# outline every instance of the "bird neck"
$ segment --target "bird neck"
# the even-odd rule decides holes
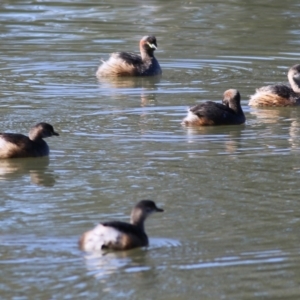
[[[42,138],[38,131],[34,129],[32,129],[31,131],[30,129],[29,135],[29,139],[33,141],[37,141],[41,139],[42,139]]]
[[[240,103],[241,102],[238,102],[234,103],[229,103],[229,108],[230,108],[236,112],[238,114],[239,114],[243,113]]]
[[[300,93],[300,85],[299,87],[300,83],[297,83],[297,82],[293,80],[294,81],[290,82],[292,88],[295,93]]]
[[[144,222],[146,218],[146,217],[141,210],[136,210],[136,209],[132,211],[130,219],[130,223],[138,227],[144,231]]]
[[[154,50],[150,49],[145,49],[143,45],[142,47],[141,45],[140,50],[142,60],[147,60],[145,59],[153,58],[154,56]]]
[[[295,93],[300,93],[300,78],[296,77],[298,78],[293,77],[292,75],[288,74],[288,79],[290,84],[292,88]]]

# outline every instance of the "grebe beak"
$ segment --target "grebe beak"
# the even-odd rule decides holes
[[[157,45],[156,47],[155,45],[148,42],[146,43],[148,44],[150,48],[155,49],[157,49]]]

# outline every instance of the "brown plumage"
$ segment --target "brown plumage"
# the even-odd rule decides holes
[[[290,68],[288,72],[288,79],[291,87],[281,84],[265,86],[257,89],[255,94],[250,97],[249,105],[257,107],[269,107],[273,106],[277,107],[284,106],[293,106],[300,105],[300,63]]]
[[[194,106],[189,109],[187,117],[183,118],[182,124],[188,126],[203,126],[226,125],[236,125],[245,123],[245,116],[242,110],[240,103],[240,93],[235,89],[229,89],[224,92],[222,104],[210,101],[205,102]]]
[[[162,74],[160,66],[157,60],[154,56],[154,52],[157,48],[157,44],[155,36],[146,36],[141,39],[140,44],[140,55],[132,53],[124,52],[118,52],[112,53],[110,57],[107,61],[103,61],[102,65],[100,65],[96,73],[96,77],[125,76],[153,76]]]
[[[32,127],[29,133],[29,137],[22,134],[10,133],[0,133],[0,158],[17,158],[34,157],[49,156],[49,148],[47,144],[43,139],[48,137],[60,135],[54,131],[53,126],[47,123],[39,123]]]

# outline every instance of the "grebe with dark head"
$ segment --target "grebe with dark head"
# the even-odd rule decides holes
[[[96,73],[96,77],[123,76],[153,76],[162,74],[162,71],[158,62],[154,55],[154,52],[157,48],[157,44],[155,36],[144,36],[140,41],[140,55],[132,53],[126,52],[118,52],[112,53],[110,57],[107,61],[103,61],[102,65],[100,65]]]
[[[229,89],[224,92],[222,104],[211,101],[207,101],[203,103],[194,106],[189,109],[187,117],[183,118],[182,125],[190,126],[229,125],[237,125],[245,123],[246,118],[241,107],[240,100],[240,94],[238,90],[234,89]]]
[[[101,223],[99,224],[93,229],[84,233],[79,240],[79,247],[84,251],[90,252],[108,249],[115,250],[126,250],[138,247],[149,246],[148,237],[144,229],[144,223],[147,217],[154,212],[163,212],[163,209],[157,207],[154,201],[150,200],[142,200],[132,209],[130,223],[127,223],[119,221],[113,221]]]
[[[49,156],[49,148],[47,144],[43,139],[48,137],[55,136],[60,136],[56,131],[55,133],[53,126],[47,123],[42,122],[37,124],[31,128],[28,137],[22,134],[12,133],[0,133],[0,158],[15,158],[36,157]]]
[[[256,107],[270,107],[293,106],[300,105],[300,63],[291,67],[288,72],[288,79],[291,87],[281,84],[265,86],[257,89],[255,94],[250,97],[249,105]]]

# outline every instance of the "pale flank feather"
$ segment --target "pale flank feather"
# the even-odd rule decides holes
[[[120,240],[121,236],[120,232],[114,228],[113,227],[105,226],[101,225],[103,224],[99,224],[92,230],[85,233],[82,237],[80,242],[83,248],[83,250],[88,252],[91,251],[100,251],[102,248],[107,246],[111,244],[116,244]]]

